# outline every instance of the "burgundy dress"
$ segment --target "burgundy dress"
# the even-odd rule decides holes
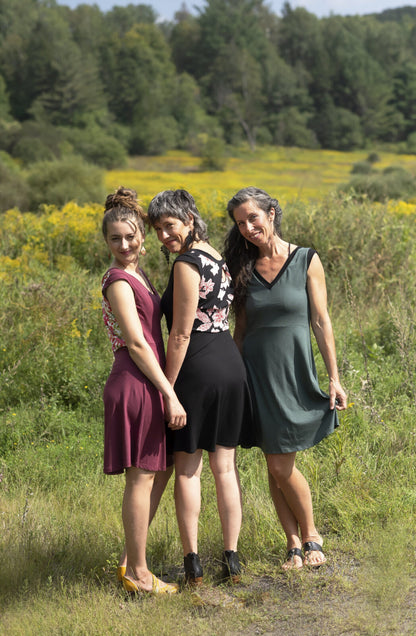
[[[161,394],[152,383],[139,369],[130,356],[106,295],[109,285],[119,280],[125,280],[132,288],[138,313],[145,338],[163,369],[165,364],[164,347],[160,325],[160,298],[152,285],[153,294],[134,276],[121,269],[111,268],[105,274],[102,281],[103,303],[103,316],[114,354],[114,363],[104,389],[104,472],[108,474],[119,474],[129,467],[136,467],[151,471],[162,471],[166,469],[166,428]]]

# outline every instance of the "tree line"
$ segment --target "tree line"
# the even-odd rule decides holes
[[[246,141],[252,147],[267,144],[346,150],[382,143],[395,144],[405,152],[416,152],[416,8],[408,7],[365,16],[319,18],[306,10],[285,4],[280,17],[271,11],[265,0],[210,0],[193,16],[184,3],[171,22],[159,22],[156,11],[148,4],[129,5],[102,12],[97,5],[81,5],[74,9],[56,4],[55,0],[0,0],[0,162],[17,158],[22,165],[74,155],[107,168],[121,166],[129,154],[160,154],[175,147],[198,153],[209,142],[234,146]]]

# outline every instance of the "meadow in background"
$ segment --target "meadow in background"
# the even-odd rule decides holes
[[[237,452],[243,491],[244,519],[239,550],[246,565],[242,586],[217,586],[221,543],[212,478],[205,470],[200,533],[200,552],[210,585],[201,600],[187,591],[173,599],[144,599],[129,603],[115,582],[115,567],[122,544],[121,503],[124,476],[104,477],[102,470],[103,428],[102,389],[113,359],[102,323],[100,281],[110,259],[101,234],[102,204],[45,206],[36,214],[9,210],[0,216],[0,564],[0,634],[172,634],[179,629],[197,634],[243,634],[269,632],[292,634],[413,634],[416,614],[414,525],[416,502],[415,452],[416,306],[416,199],[379,202],[335,192],[337,185],[348,181],[352,165],[365,159],[367,154],[283,149],[231,159],[225,173],[197,173],[190,155],[175,152],[163,158],[131,159],[131,170],[106,172],[107,192],[121,185],[136,188],[145,206],[158,190],[183,186],[191,192],[210,227],[212,242],[219,250],[229,223],[224,205],[237,189],[250,184],[262,187],[281,200],[284,212],[282,229],[293,243],[314,247],[321,256],[327,276],[329,307],[335,330],[340,374],[349,394],[349,406],[336,433],[316,447],[301,454],[298,463],[311,485],[318,525],[324,536],[329,564],[314,574],[306,570],[284,574],[279,570],[285,554],[285,540],[269,499],[262,455],[257,449]],[[170,483],[150,532],[149,563],[155,574],[181,578],[182,557]],[[153,232],[148,233],[143,265],[161,292],[169,272]],[[415,175],[415,157],[380,154],[380,167],[400,163]],[[323,389],[327,382],[323,364],[317,356],[318,371]]]

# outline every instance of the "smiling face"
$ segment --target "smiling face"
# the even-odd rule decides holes
[[[143,241],[143,237],[139,229],[130,221],[113,221],[115,222],[108,222],[106,240],[114,259],[115,264],[120,267],[125,268],[129,266],[136,266],[138,262],[141,246]]]
[[[187,225],[175,216],[162,216],[153,226],[156,232],[159,241],[172,253],[184,253],[187,249],[186,240],[190,232],[193,228],[193,220],[191,214]]]
[[[269,245],[273,238],[274,232],[274,227],[273,223],[275,212],[273,208],[267,213],[259,207],[254,200],[249,200],[233,209],[233,216],[237,226],[241,234],[246,240],[251,242],[259,248]]]

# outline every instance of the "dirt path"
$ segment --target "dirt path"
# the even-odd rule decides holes
[[[362,573],[358,564],[350,563],[345,567],[345,562],[342,568],[326,567],[314,572],[307,571],[276,576],[245,576],[240,586],[203,586],[192,594],[192,600],[201,615],[214,618],[220,607],[228,609],[235,616],[236,626],[240,623],[241,614],[245,612],[244,628],[230,629],[225,624],[221,636],[250,636],[254,635],[275,636],[355,636],[360,635],[383,636],[416,636],[416,580],[401,604],[393,607],[385,606],[376,599],[367,597],[360,584]],[[219,633],[211,630],[210,634]]]

